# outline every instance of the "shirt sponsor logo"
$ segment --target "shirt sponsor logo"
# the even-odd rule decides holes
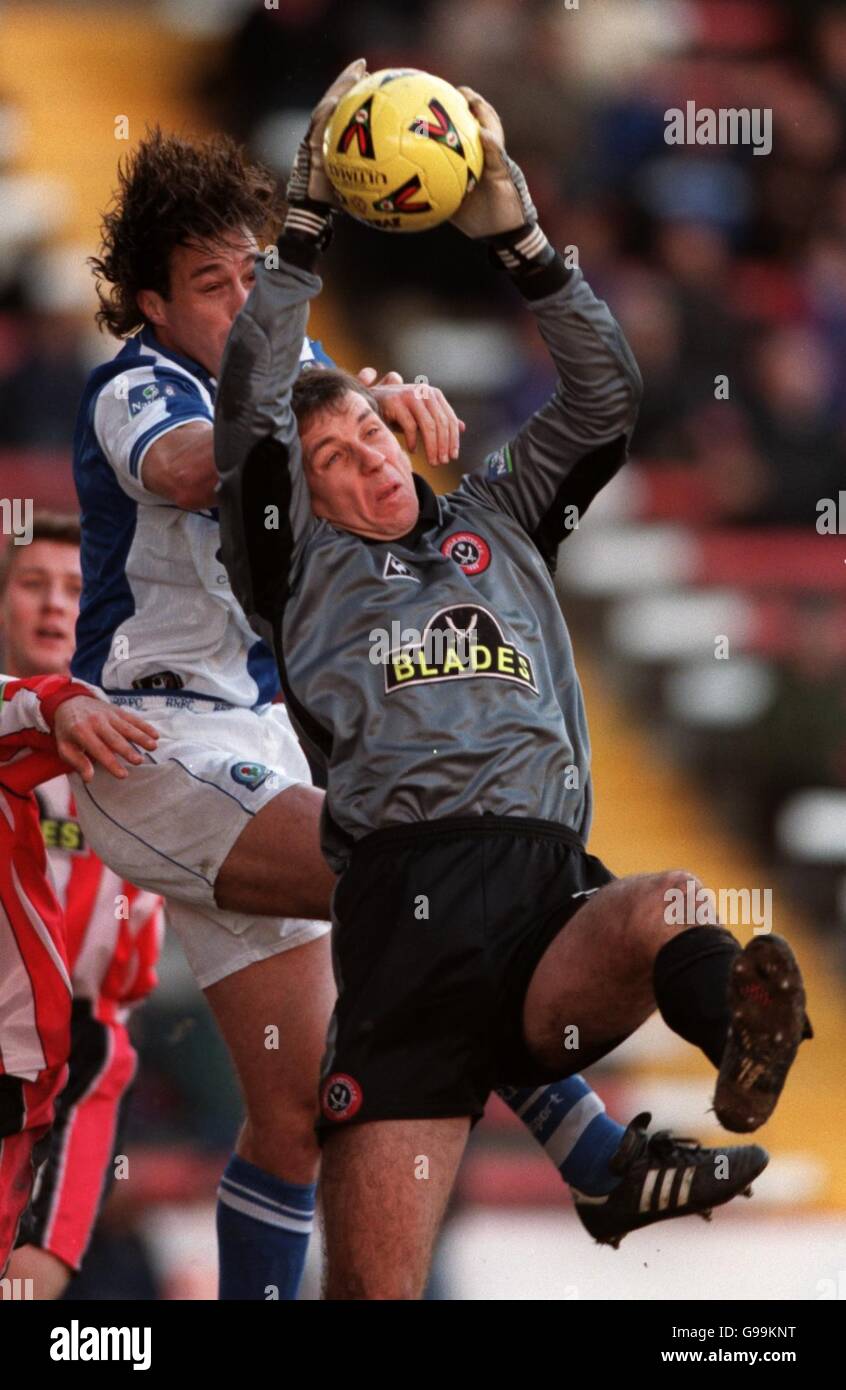
[[[381,577],[388,579],[404,579],[420,583],[420,578],[411,572],[407,565],[388,551]]]
[[[270,775],[271,769],[261,764],[245,762],[240,762],[233,765],[230,770],[231,776],[236,783],[246,786],[251,790],[255,790],[263,784]]]
[[[172,397],[176,394],[175,387],[168,383],[161,388],[154,382],[132,387],[128,393],[127,400],[130,417],[136,416],[145,408],[153,404],[159,399]]]
[[[496,482],[502,481],[513,475],[514,467],[509,445],[507,444],[500,449],[490,454],[486,460],[486,476],[489,481]]]
[[[455,533],[444,540],[440,548],[443,555],[454,560],[465,574],[473,576],[483,573],[489,567],[491,559],[491,549],[482,537],[475,533],[463,531]]]
[[[74,820],[65,818],[42,816],[40,824],[46,849],[56,849],[76,853],[85,853],[87,848],[84,836],[79,823]]]
[[[390,653],[385,666],[385,690],[388,695],[409,686],[456,679],[492,678],[522,685],[538,695],[531,658],[506,637],[497,619],[487,609],[471,603],[442,609],[430,619],[419,640],[406,644]]]
[[[328,1077],[322,1089],[321,1104],[323,1115],[329,1120],[337,1122],[349,1121],[359,1110],[363,1100],[362,1088],[356,1080],[347,1074],[335,1073]]]

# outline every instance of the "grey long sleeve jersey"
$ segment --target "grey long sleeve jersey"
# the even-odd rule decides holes
[[[591,819],[590,751],[582,694],[552,577],[558,545],[624,461],[640,398],[640,375],[618,325],[577,269],[557,291],[529,304],[560,376],[554,395],[479,472],[466,475],[456,490],[440,498],[417,477],[420,516],[413,531],[399,539],[374,543],[313,517],[291,402],[310,300],[322,289],[319,277],[285,263],[268,270],[259,258],[256,285],[231,331],[222,369],[215,417],[222,555],[235,594],[254,628],[275,649],[289,713],[311,762],[324,769],[327,791],[322,830],[323,851],[336,872],[344,869],[352,843],[377,828],[459,815],[527,816],[566,825],[586,839]]]

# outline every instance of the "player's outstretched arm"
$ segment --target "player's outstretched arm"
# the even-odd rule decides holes
[[[128,775],[117,755],[134,764],[142,762],[143,756],[131,744],[136,743],[149,750],[155,749],[158,738],[157,730],[134,713],[114,707],[95,687],[65,676],[46,675],[19,679],[0,676],[0,737],[11,747],[50,749],[49,736],[59,757],[82,775],[84,781],[90,781],[94,771],[92,759],[120,779]]]
[[[389,426],[402,432],[407,449],[412,453],[421,442],[429,466],[436,467],[459,459],[460,437],[465,429],[465,422],[458,417],[442,391],[426,382],[405,383],[399,373],[391,371],[378,381],[375,368],[363,368],[357,375],[369,388],[379,403],[379,413]]]
[[[596,298],[578,268],[568,268],[541,230],[523,173],[505,152],[501,122],[491,105],[467,87],[461,89],[480,123],[486,166],[478,186],[467,196],[453,221],[464,233],[488,247],[496,262],[508,273],[535,316],[558,373],[558,385],[550,401],[527,421],[516,437],[489,459],[487,473],[468,476],[461,487],[516,517],[550,558],[573,524],[573,508],[579,516],[624,462],[643,388],[637,366],[621,330],[605,304]]]
[[[277,268],[268,268],[258,257],[256,283],[227,340],[215,409],[215,458],[220,480],[217,499],[221,536],[221,555],[234,593],[254,629],[272,643],[281,620],[291,579],[303,544],[313,526],[310,499],[303,471],[296,421],[291,406],[292,388],[299,372],[300,351],[308,317],[308,303],[321,289],[319,277],[287,260],[284,232],[278,243],[280,259]]]
[[[81,775],[83,782],[90,782],[94,774],[94,763],[98,764],[118,779],[124,779],[129,773],[121,760],[132,765],[143,763],[143,755],[132,745],[136,743],[153,752],[157,746],[158,732],[154,727],[130,711],[112,705],[95,696],[80,695],[60,703],[53,717],[53,730],[59,756]]]
[[[294,164],[287,191],[288,213],[276,245],[277,257],[257,257],[255,284],[227,339],[215,409],[215,457],[220,480],[218,500],[222,543],[221,554],[234,593],[255,631],[278,648],[284,609],[302,549],[314,525],[308,488],[303,472],[297,424],[291,405],[292,388],[299,373],[300,352],[307,323],[309,302],[323,287],[315,271],[319,256],[331,238],[333,212],[331,187],[322,168],[322,135],[340,97],[365,74],[364,59],[349,65],[318,103]]]

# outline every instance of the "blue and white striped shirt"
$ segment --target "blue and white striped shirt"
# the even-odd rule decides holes
[[[74,436],[74,477],[81,508],[83,588],[72,673],[112,693],[133,693],[133,682],[163,672],[172,672],[182,692],[254,708],[270,702],[278,691],[277,665],[267,645],[254,634],[231,590],[226,572],[218,557],[220,541],[216,509],[185,511],[144,487],[143,466],[148,447],[165,433],[195,420],[212,426],[216,383],[200,364],[161,346],[149,325],[127,341],[113,359],[93,370],[83,395]],[[333,365],[319,344],[305,338],[300,362]]]

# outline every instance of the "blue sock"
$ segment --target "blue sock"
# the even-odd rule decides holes
[[[217,1227],[219,1258],[219,1300],[271,1300],[290,1301],[296,1299],[304,1267],[309,1237],[313,1226],[316,1186],[290,1183],[264,1171],[238,1155],[232,1154],[218,1188]]]
[[[606,1115],[603,1102],[580,1076],[575,1075],[543,1088],[501,1088],[496,1092],[529,1130],[570,1186],[589,1196],[603,1196],[613,1190],[620,1180],[609,1171],[609,1162],[619,1147],[625,1129]]]

